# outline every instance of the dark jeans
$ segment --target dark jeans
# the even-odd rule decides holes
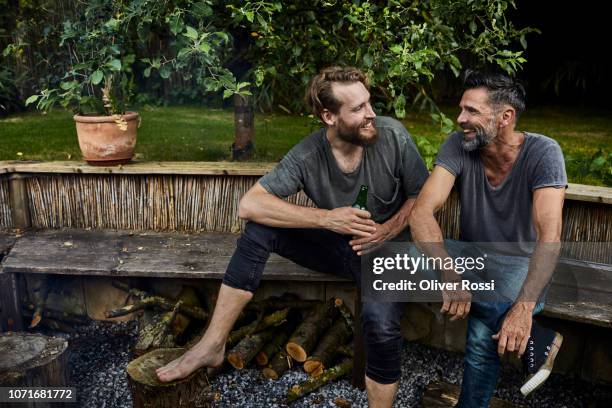
[[[222,283],[232,287],[253,292],[258,288],[265,265],[272,251],[302,266],[319,272],[332,274],[354,280],[357,284],[361,285],[361,260],[348,244],[350,238],[327,230],[310,229],[275,228],[248,221],[244,231],[237,243],[237,247],[231,259]],[[362,324],[366,355],[366,376],[381,384],[390,384],[399,380],[401,373],[400,353],[403,341],[400,330],[400,322],[404,304],[399,303],[367,302],[362,307]]]

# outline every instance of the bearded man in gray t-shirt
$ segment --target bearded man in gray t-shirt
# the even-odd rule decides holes
[[[529,375],[521,390],[525,396],[543,383],[548,376],[562,340],[560,334],[537,325],[531,317],[543,308],[542,295],[554,269],[559,251],[564,195],[567,182],[562,152],[557,143],[546,136],[515,130],[516,121],[525,108],[525,89],[506,74],[483,74],[471,71],[466,74],[460,107],[461,112],[457,119],[462,131],[451,134],[441,147],[432,173],[421,191],[410,217],[410,227],[415,243],[429,255],[445,257],[475,244],[485,242],[499,253],[487,272],[494,274],[506,286],[500,289],[509,294],[501,301],[490,302],[472,301],[472,293],[465,291],[445,292],[442,312],[450,314],[453,320],[469,315],[465,362],[459,407],[487,407],[495,389],[499,368],[499,357],[506,352],[516,352],[522,358]],[[461,241],[444,240],[434,214],[446,201],[454,185],[461,202],[460,221]],[[461,277],[450,269],[441,271],[445,281],[457,281]]]
[[[220,365],[223,360],[226,339],[240,312],[252,297],[259,284],[269,253],[274,252],[310,269],[354,279],[359,286],[361,270],[360,256],[363,251],[400,236],[407,226],[408,215],[421,188],[428,176],[428,171],[410,136],[401,123],[390,118],[377,117],[372,109],[365,75],[355,68],[333,67],[323,70],[310,81],[306,101],[326,127],[308,136],[292,149],[272,171],[260,179],[241,199],[238,216],[248,221],[228,266],[209,327],[199,343],[178,359],[156,371],[160,380],[165,382],[184,377],[199,367]],[[402,342],[400,323],[402,307],[397,303],[368,302],[362,306],[362,319],[366,356],[366,385],[370,405],[390,407],[398,387]],[[301,190],[314,202],[316,208],[294,205],[282,199]],[[368,185],[367,211],[352,207],[362,185]],[[288,285],[288,290],[299,290]]]

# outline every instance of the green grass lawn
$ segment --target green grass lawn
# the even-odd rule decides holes
[[[197,107],[148,107],[139,109],[143,120],[139,132],[135,158],[140,161],[214,161],[230,159],[230,147],[233,141],[233,112],[229,110],[208,109]],[[569,160],[567,165],[570,182],[603,185],[602,178],[581,168],[575,158],[582,159],[590,157],[600,150],[607,153],[612,145],[612,116],[610,112],[596,111],[581,111],[573,109],[548,107],[530,110],[521,118],[518,128],[547,135],[557,140]],[[0,120],[0,160],[81,160],[74,123],[69,112],[55,111],[48,114],[30,113],[11,116]],[[256,115],[256,135],[254,141],[256,152],[252,161],[277,161],[298,141],[318,126],[313,119],[305,116],[271,114],[267,115]],[[410,113],[403,121],[409,131],[419,142],[421,148],[428,143],[436,149],[445,137],[425,113]],[[453,119],[457,112],[457,108],[449,108],[444,111]]]

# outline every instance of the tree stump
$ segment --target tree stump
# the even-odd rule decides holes
[[[132,395],[134,408],[154,408],[203,407],[210,406],[215,397],[210,391],[210,385],[204,368],[199,369],[184,379],[168,383],[161,383],[158,379],[155,370],[160,367],[179,357],[186,351],[182,348],[170,348],[168,349],[157,349],[145,354],[130,362],[127,367],[128,381]]]
[[[50,337],[39,334],[7,332],[9,333],[0,333],[0,386],[5,387],[66,387],[70,386],[69,379],[68,358],[69,360],[68,342],[64,339],[57,337]],[[22,408],[29,407],[58,407],[58,403],[31,402],[31,403],[20,402],[13,405],[7,403],[8,407],[14,406]]]

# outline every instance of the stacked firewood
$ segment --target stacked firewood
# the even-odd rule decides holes
[[[310,375],[309,379],[290,388],[287,395],[288,401],[293,401],[326,384],[351,372],[352,368],[352,348],[348,345],[353,335],[353,320],[350,311],[340,298],[331,299],[327,302],[287,300],[279,299],[269,299],[263,303],[255,302],[246,309],[258,309],[255,320],[234,330],[229,336],[227,346],[227,361],[237,370],[242,369],[252,362],[261,368],[263,376],[272,380],[278,380],[286,371],[299,364]],[[270,312],[265,306],[276,309]]]
[[[350,373],[352,369],[352,349],[350,345],[353,335],[353,317],[345,303],[340,298],[333,298],[326,302],[310,300],[301,300],[294,296],[285,295],[280,297],[274,297],[249,303],[237,321],[227,340],[225,368],[240,370],[250,366],[258,367],[266,379],[277,380],[292,367],[301,366],[311,377],[307,380],[289,388],[286,399],[291,402],[326,384]],[[107,318],[121,316],[141,310],[139,338],[135,353],[141,357],[137,363],[148,367],[144,354],[152,350],[167,349],[181,346],[177,341],[191,320],[202,323],[208,319],[209,313],[200,306],[195,295],[188,287],[184,287],[178,298],[172,300],[123,285],[119,283],[118,287],[131,294],[135,300],[132,304],[106,313]],[[200,338],[194,337],[184,345],[186,350]],[[158,351],[153,358],[159,367],[160,355]]]
[[[132,288],[121,282],[115,281],[112,285],[129,293],[134,301],[130,304],[118,309],[110,310],[105,312],[105,317],[110,318],[124,316],[132,313],[139,312],[139,331],[138,340],[134,350],[135,355],[141,355],[149,351],[161,348],[170,348],[177,347],[180,342],[179,340],[193,321],[199,321],[201,325],[208,320],[209,315],[206,310],[201,307],[197,294],[194,288],[190,286],[183,286],[177,298],[172,300],[162,296],[153,294],[136,288]]]

